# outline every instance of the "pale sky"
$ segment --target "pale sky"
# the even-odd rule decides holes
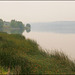
[[[61,21],[75,21],[75,2],[73,1],[52,1],[54,2],[50,1],[0,1],[0,18],[1,18],[6,21],[10,21],[12,19],[19,20],[23,22],[24,23],[41,22],[46,22]]]

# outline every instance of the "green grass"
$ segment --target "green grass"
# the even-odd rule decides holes
[[[6,74],[8,73],[8,69],[10,69],[10,74],[75,74],[75,62],[71,61],[66,55],[60,52],[55,51],[54,53],[48,54],[45,52],[44,51],[44,50],[38,47],[39,45],[33,40],[27,39],[23,36],[19,34],[14,34],[0,33],[0,74]]]

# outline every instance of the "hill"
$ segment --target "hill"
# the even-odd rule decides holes
[[[40,48],[38,44],[33,40],[27,39],[23,36],[19,34],[14,34],[0,33],[0,74],[18,74],[16,75],[23,74],[75,74],[75,62],[71,61],[67,56],[60,52],[55,51],[54,53],[49,54],[45,52],[43,52],[45,51],[41,49],[43,48]]]

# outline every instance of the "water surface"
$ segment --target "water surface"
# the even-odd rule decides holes
[[[23,35],[27,38],[29,38],[35,40],[42,48],[47,50],[49,53],[51,50],[55,50],[55,49],[59,51],[62,51],[71,58],[74,59],[75,59],[75,34],[71,34],[73,33],[69,34],[59,33],[45,32],[32,32],[28,33],[24,32]]]

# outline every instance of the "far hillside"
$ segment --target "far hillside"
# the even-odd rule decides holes
[[[36,23],[32,23],[32,31],[46,32],[50,32],[59,33],[75,33],[75,21],[58,21],[54,22],[44,22]]]

